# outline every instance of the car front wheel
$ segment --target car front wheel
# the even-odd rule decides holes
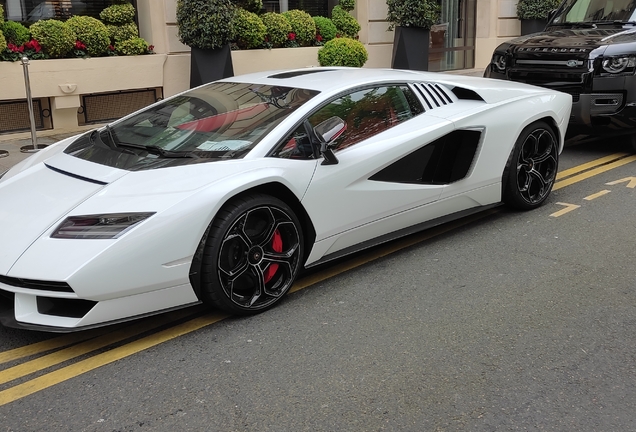
[[[558,142],[554,131],[547,123],[540,121],[527,126],[517,139],[503,176],[503,199],[504,203],[516,209],[525,210],[533,209],[541,205],[548,197],[556,179],[558,164]]]
[[[259,194],[254,194],[237,198],[231,201],[220,210],[212,224],[204,249],[202,275],[202,292],[205,300],[214,306],[230,313],[246,315],[263,311],[275,305],[290,289],[300,269],[303,255],[303,234],[298,219],[290,207],[280,200],[271,196]]]

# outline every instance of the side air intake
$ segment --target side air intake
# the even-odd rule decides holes
[[[415,86],[416,89],[424,99],[427,109],[432,109],[437,108],[454,103],[457,98],[454,94],[450,92],[444,87],[436,83],[416,83]]]

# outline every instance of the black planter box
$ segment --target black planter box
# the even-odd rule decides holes
[[[547,24],[547,20],[543,20],[535,19],[531,20],[521,19],[521,35],[526,35],[530,34],[544,31]]]
[[[233,76],[234,75],[231,54],[230,45],[228,44],[219,49],[207,49],[191,48],[191,61],[190,84],[190,89],[206,83]]]
[[[396,27],[395,30],[392,59],[392,68],[424,71],[428,71],[430,30],[416,27]]]

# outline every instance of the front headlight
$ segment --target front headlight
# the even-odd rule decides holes
[[[613,74],[624,74],[631,73],[633,74],[636,67],[636,56],[619,56],[617,57],[610,57],[603,59],[602,64],[603,70],[608,73]]]
[[[507,65],[507,58],[505,54],[499,54],[495,53],[493,56],[492,61],[496,68],[499,72],[505,72]]]
[[[51,236],[52,238],[65,239],[115,239],[122,235],[136,225],[154,214],[152,211],[147,213],[128,213],[102,214],[67,217],[54,231]]]

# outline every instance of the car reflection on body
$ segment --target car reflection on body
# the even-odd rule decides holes
[[[54,331],[71,331],[129,319],[202,302],[235,314],[251,314],[271,308],[287,293],[301,269],[503,203],[519,209],[533,209],[545,202],[553,186],[571,105],[570,95],[522,84],[472,77],[380,69],[313,68],[289,71],[265,72],[225,79],[171,97],[102,128],[52,145],[12,168],[0,180],[0,293],[13,303],[2,319],[6,325]]]

